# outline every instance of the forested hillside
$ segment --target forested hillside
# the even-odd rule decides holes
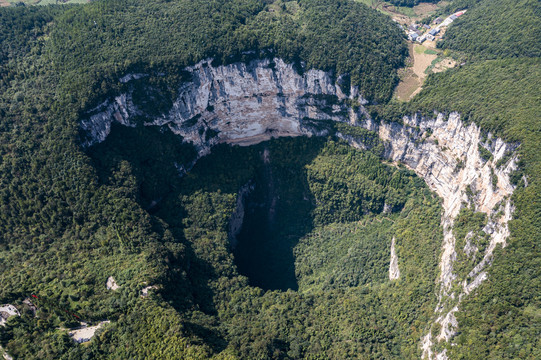
[[[464,309],[458,316],[460,332],[456,339],[457,346],[448,347],[452,358],[482,359],[491,358],[536,358],[541,356],[539,342],[541,330],[540,312],[541,306],[541,246],[539,242],[541,186],[539,179],[541,172],[541,151],[540,147],[541,131],[539,116],[541,105],[539,90],[541,75],[541,61],[537,58],[483,61],[430,77],[420,95],[413,100],[410,110],[421,109],[427,112],[434,109],[442,111],[459,111],[484,129],[502,136],[509,141],[519,142],[520,168],[513,176],[517,187],[513,199],[516,209],[511,224],[511,234],[508,246],[498,251],[490,271],[490,280],[487,286],[480,287],[476,295],[465,300]]]
[[[420,338],[427,333],[436,308],[442,237],[441,202],[420,178],[400,164],[381,161],[384,145],[372,131],[322,122],[326,136],[276,139],[246,148],[221,144],[194,164],[198,152],[167,127],[128,127],[114,124],[106,141],[86,149],[82,148],[78,122],[88,110],[128,88],[119,79],[129,73],[147,73],[136,93],[147,112],[135,120],[139,124],[168,110],[187,74],[181,69],[210,57],[215,65],[278,56],[295,65],[295,70],[323,69],[359,88],[361,95],[370,101],[369,111],[376,121],[399,121],[404,114],[459,111],[463,119],[518,145],[519,170],[514,173],[514,213],[507,247],[498,249],[486,282],[464,301],[457,315],[459,332],[451,343],[436,343],[452,359],[541,359],[541,254],[539,238],[541,231],[540,85],[539,6],[534,0],[456,0],[449,5],[469,9],[449,30],[442,45],[466,64],[428,78],[421,93],[407,104],[389,100],[408,50],[402,32],[389,17],[349,0],[239,0],[187,1],[99,0],[83,5],[0,8],[0,304],[15,304],[22,312],[0,327],[0,347],[16,359],[417,359],[421,357]],[[82,321],[94,323],[109,320],[88,343],[76,344],[67,332]],[[244,200],[245,221],[233,247],[230,221],[238,209],[237,197],[241,188],[251,189]],[[479,231],[482,214],[465,209],[454,232]],[[401,276],[389,281],[389,249],[394,238]],[[337,131],[369,144],[370,150],[355,150],[337,136]],[[110,276],[120,285],[116,290],[105,287]],[[400,5],[414,5],[417,1],[395,1]],[[22,302],[28,297],[38,308]],[[457,268],[463,259],[459,250]]]
[[[468,8],[467,16],[459,17],[446,34],[444,40],[438,45],[445,49],[457,50],[468,54],[469,58],[492,59],[514,57],[541,57],[541,7],[541,3],[536,0],[495,0],[491,1],[485,0],[461,0],[452,5],[453,7],[460,6],[461,9]]]
[[[399,29],[387,18],[363,6],[345,1],[306,1],[279,3],[240,0],[207,2],[98,1],[82,6],[0,9],[2,38],[0,158],[0,277],[0,303],[14,303],[22,312],[0,328],[0,345],[15,359],[148,358],[272,358],[382,356],[419,353],[415,341],[421,329],[410,326],[422,320],[433,306],[433,289],[438,252],[438,202],[409,172],[384,167],[373,158],[366,176],[371,181],[381,173],[387,178],[362,189],[367,199],[333,199],[345,217],[332,217],[327,208],[317,212],[330,221],[354,221],[366,210],[363,226],[349,225],[350,236],[362,236],[362,226],[372,229],[360,249],[380,248],[377,258],[366,262],[366,273],[338,278],[334,290],[321,290],[313,294],[289,291],[262,291],[239,274],[228,244],[227,224],[234,207],[238,187],[259,176],[261,147],[252,149],[220,148],[210,163],[203,160],[182,180],[174,164],[190,164],[195,150],[167,132],[143,128],[114,129],[109,141],[84,153],[79,143],[78,114],[123,88],[118,78],[128,72],[144,71],[152,75],[145,81],[152,92],[156,112],[166,109],[183,76],[182,67],[212,56],[217,63],[239,61],[261,56],[280,56],[297,64],[299,70],[316,67],[344,74],[371,100],[383,101],[389,97],[396,79],[395,69],[402,64],[405,49]],[[300,239],[310,234],[316,198],[330,197],[342,179],[320,187],[310,187],[305,168],[327,147],[326,155],[310,167],[314,177],[334,160],[357,169],[354,152],[333,141],[282,141],[271,145],[272,164],[281,196],[299,207],[281,206],[276,218],[293,237],[280,248],[291,253],[295,242],[304,254]],[[389,223],[404,233],[397,244],[412,253],[412,231],[405,217],[425,220],[426,277],[413,279],[401,287],[382,283],[383,245],[389,243]],[[89,322],[112,321],[87,345],[75,344],[65,329],[77,326],[80,319]],[[335,249],[327,261],[327,268],[356,269],[358,263]],[[379,218],[388,191],[399,206],[387,219]],[[298,181],[293,188],[282,181],[293,172]],[[108,291],[106,281],[112,275],[120,287]],[[336,227],[317,222],[323,233],[332,234]],[[290,209],[306,210],[299,224]],[[405,274],[415,274],[416,263],[404,264]],[[307,201],[293,197],[296,190],[310,194]],[[275,256],[273,266],[283,270],[283,259]],[[143,287],[154,285],[148,297],[141,297]],[[39,310],[21,302],[30,296]],[[359,192],[363,182],[355,182],[350,191]],[[389,304],[384,310],[372,305],[383,301]],[[425,202],[431,206],[423,210],[415,203]],[[299,154],[297,159],[287,159],[289,153]],[[407,200],[403,192],[417,194]],[[415,304],[409,298],[419,292]],[[316,324],[312,333],[305,329]]]
[[[458,313],[458,334],[452,347],[447,343],[440,343],[440,349],[447,347],[449,359],[523,358],[540,358],[541,312],[541,276],[540,269],[541,249],[539,240],[541,207],[539,174],[541,174],[541,128],[540,123],[541,99],[539,90],[541,85],[540,24],[539,1],[454,1],[450,6],[454,9],[468,7],[468,12],[457,20],[445,35],[442,47],[452,50],[457,58],[468,61],[463,66],[438,74],[431,74],[423,87],[423,91],[409,103],[392,103],[384,107],[374,108],[374,115],[384,119],[399,119],[401,115],[418,112],[429,117],[436,111],[450,112],[457,111],[469,122],[476,122],[486,133],[491,132],[509,141],[520,144],[518,151],[520,156],[519,169],[512,175],[517,188],[512,198],[516,207],[510,226],[511,232],[507,247],[499,249],[490,270],[488,283],[478,289],[474,295],[465,300],[462,311]],[[483,214],[470,214],[472,221],[475,217]]]
[[[416,0],[389,0],[389,3],[399,6],[406,6],[411,7],[416,5],[420,3],[421,2],[438,2],[438,0],[430,0],[426,1]]]
[[[379,101],[388,99],[397,80],[394,70],[402,64],[406,49],[400,38],[400,30],[387,18],[359,4],[347,1],[311,0],[273,4],[271,8],[264,5],[273,1],[240,0],[230,1],[165,1],[139,2],[120,0],[96,2],[83,7],[74,7],[58,18],[47,47],[51,54],[55,70],[65,74],[65,91],[76,97],[83,107],[95,101],[97,96],[116,90],[119,85],[116,79],[128,72],[144,72],[166,73],[163,86],[177,85],[181,75],[180,69],[206,58],[215,58],[216,63],[227,63],[262,56],[278,56],[292,62],[305,61],[306,67],[334,71],[337,75],[349,73],[352,82],[359,85],[365,97]]]

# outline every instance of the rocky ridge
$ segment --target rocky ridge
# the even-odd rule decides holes
[[[346,122],[378,133],[385,146],[385,157],[394,162],[400,162],[416,172],[442,200],[443,212],[441,222],[444,234],[440,264],[440,280],[439,303],[435,310],[433,321],[422,340],[423,357],[443,359],[447,357],[445,351],[438,354],[432,351],[434,341],[449,341],[456,332],[457,322],[454,314],[460,309],[460,302],[488,278],[487,267],[491,262],[496,245],[505,246],[509,234],[508,223],[512,216],[513,208],[510,198],[514,188],[510,180],[510,174],[516,167],[515,146],[484,132],[474,124],[466,125],[457,113],[437,114],[432,118],[413,116],[404,117],[402,123],[376,123],[370,119],[362,106],[366,103],[355,86],[348,89],[347,96],[340,86],[341,78],[334,82],[331,74],[317,70],[310,70],[300,75],[292,66],[279,59],[266,59],[214,67],[211,60],[206,60],[186,69],[193,79],[179,87],[177,98],[168,112],[145,122],[145,126],[166,126],[196,147],[201,157],[214,145],[223,142],[242,145],[250,145],[278,136],[322,135],[327,133],[317,126],[318,121],[326,120]],[[478,251],[483,251],[482,258],[463,279],[453,272],[453,264],[457,256],[456,242],[452,230],[455,219],[464,205],[485,213],[489,219],[483,230],[491,239],[486,249],[477,249],[469,238],[463,251],[469,256]],[[132,118],[142,115],[129,92],[106,101],[88,113],[87,117],[81,121],[81,128],[87,135],[82,146],[90,146],[106,139],[114,121],[127,126],[136,126]],[[353,146],[364,149],[369,146],[348,136],[341,135]],[[144,73],[121,78],[122,83],[144,77]],[[391,266],[398,271],[399,255],[395,250]],[[431,334],[436,322],[441,330],[436,334]],[[350,103],[358,103],[359,107],[350,107]],[[394,270],[390,277],[398,277]]]
[[[516,158],[513,154],[517,147],[489,134],[484,136],[480,128],[473,123],[467,126],[462,122],[458,113],[452,113],[447,116],[440,113],[433,118],[424,118],[419,116],[403,117],[403,124],[395,123],[376,124],[369,119],[362,125],[366,128],[378,132],[380,138],[385,144],[385,157],[390,160],[404,164],[423,178],[432,191],[436,192],[442,200],[443,211],[442,222],[444,237],[440,262],[440,281],[439,303],[435,310],[434,323],[441,324],[441,330],[435,335],[436,341],[449,341],[456,332],[457,322],[454,314],[458,311],[461,299],[469,294],[488,278],[487,267],[492,261],[495,248],[499,245],[504,246],[509,235],[508,222],[512,218],[513,207],[510,199],[514,189],[509,176],[516,168]],[[482,231],[490,236],[490,242],[485,250],[481,261],[475,265],[464,279],[458,277],[453,271],[453,264],[457,256],[456,241],[452,231],[455,219],[465,205],[488,215],[488,221]],[[438,354],[432,353],[433,336],[430,330],[422,340],[423,357],[430,358],[446,359],[445,352]],[[464,249],[464,253],[471,253],[473,249]],[[490,154],[489,158],[485,158],[481,153]],[[466,247],[471,247],[471,242],[467,241]]]
[[[200,155],[206,154],[214,144],[223,142],[242,145],[251,145],[274,137],[306,135],[310,136],[318,132],[310,125],[313,120],[356,121],[358,113],[350,109],[346,103],[348,99],[362,103],[367,102],[360,96],[357,87],[349,87],[347,96],[342,90],[339,84],[342,80],[334,81],[331,74],[318,70],[309,70],[300,75],[291,64],[286,64],[282,59],[251,60],[248,64],[240,63],[214,67],[211,60],[202,61],[195,65],[184,69],[190,76],[192,80],[182,84],[178,91],[178,96],[170,110],[160,116],[147,119],[146,126],[167,126],[176,134],[196,146]],[[104,102],[88,112],[88,116],[81,121],[81,128],[86,135],[83,145],[87,147],[105,140],[110,131],[113,121],[128,126],[135,126],[134,118],[144,114],[134,102],[132,93],[128,92]],[[135,79],[143,78],[142,73],[131,76],[125,75],[119,81],[125,83]]]

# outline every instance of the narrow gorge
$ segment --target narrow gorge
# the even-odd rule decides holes
[[[278,58],[217,66],[213,66],[212,60],[206,60],[185,69],[191,79],[180,86],[177,97],[168,111],[157,116],[145,114],[135,99],[129,84],[145,80],[146,74],[129,74],[118,80],[128,87],[126,92],[107,100],[88,112],[80,124],[83,136],[83,145],[88,148],[105,140],[109,134],[113,123],[134,127],[143,126],[167,128],[195,147],[198,158],[208,154],[213,146],[222,143],[245,146],[256,144],[276,137],[315,136],[330,135],[328,123],[337,122],[365,129],[377,134],[384,147],[383,157],[390,165],[407,167],[415,172],[441,198],[443,239],[439,268],[439,280],[438,305],[421,341],[423,357],[445,359],[446,353],[434,350],[434,345],[438,342],[451,340],[457,329],[456,312],[460,310],[461,300],[470,294],[488,278],[488,270],[497,246],[505,247],[509,234],[508,223],[514,213],[511,198],[514,188],[509,177],[517,167],[516,144],[509,144],[480,129],[476,124],[463,122],[459,113],[435,113],[433,117],[404,116],[401,122],[375,122],[364,108],[367,102],[357,87],[350,87],[346,76],[339,76],[319,70],[300,70]],[[468,234],[465,239],[455,239],[453,228],[462,208],[486,214],[487,219],[481,233],[489,239],[486,245],[478,241],[479,234]],[[237,210],[231,222],[231,230],[234,240],[240,232],[244,215],[244,199],[254,186],[247,183],[238,193]],[[390,259],[389,280],[400,280],[400,241],[393,238]],[[453,267],[458,255],[480,259],[465,273],[457,273]],[[339,133],[335,134],[359,149],[369,149],[371,145],[358,138]],[[177,166],[182,174],[194,163]]]

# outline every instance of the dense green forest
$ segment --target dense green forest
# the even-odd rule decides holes
[[[485,132],[491,132],[511,142],[519,143],[519,170],[512,175],[517,188],[512,198],[516,208],[510,223],[511,233],[507,247],[498,250],[490,270],[488,284],[477,289],[474,296],[465,298],[462,311],[457,313],[459,331],[453,347],[446,344],[449,357],[458,359],[519,358],[540,358],[541,312],[541,249],[539,241],[541,230],[541,184],[538,177],[541,173],[540,124],[541,101],[540,92],[541,67],[539,34],[540,28],[539,2],[489,1],[454,1],[450,6],[457,8],[469,7],[469,11],[452,25],[442,41],[444,48],[452,49],[456,58],[468,60],[465,65],[442,73],[429,75],[422,92],[408,103],[393,103],[374,107],[373,115],[383,120],[399,120],[401,115],[417,112],[432,117],[433,111],[460,112],[464,120],[478,124]],[[480,214],[463,212],[454,231],[479,230]],[[457,265],[460,272],[462,252],[457,253]]]
[[[511,233],[508,246],[498,251],[490,271],[490,280],[487,286],[480,286],[475,297],[467,297],[464,302],[464,311],[458,314],[460,332],[456,339],[457,345],[449,348],[449,354],[455,358],[474,359],[497,358],[536,358],[541,356],[539,342],[541,330],[540,312],[541,306],[541,248],[539,243],[541,186],[539,179],[541,172],[541,152],[540,148],[541,130],[539,118],[541,103],[539,92],[541,73],[541,62],[539,58],[526,58],[483,61],[429,77],[424,90],[413,100],[409,111],[435,109],[442,111],[459,111],[468,119],[510,141],[519,142],[520,168],[513,176],[517,186],[513,199],[516,210],[510,223]],[[475,339],[475,346],[470,342]]]
[[[438,0],[393,0],[389,0],[388,2],[395,5],[399,6],[403,6],[412,7],[420,3],[420,2],[424,2],[428,3],[433,2],[438,2]]]
[[[421,179],[402,166],[382,163],[382,144],[372,132],[342,124],[331,125],[328,137],[277,139],[249,147],[217,146],[190,169],[197,151],[166,128],[114,126],[106,141],[85,151],[80,147],[79,115],[125,87],[118,79],[128,72],[145,72],[153,103],[146,104],[157,114],[169,108],[180,83],[186,79],[181,68],[211,56],[217,64],[244,61],[257,57],[281,56],[299,69],[317,68],[347,75],[371,103],[370,112],[378,121],[399,121],[403,114],[459,111],[464,119],[519,145],[520,167],[515,174],[514,213],[507,247],[498,249],[486,283],[462,301],[455,346],[440,343],[451,359],[541,358],[541,249],[540,115],[539,4],[533,1],[454,0],[449,6],[470,9],[447,32],[442,46],[467,64],[429,77],[421,93],[408,103],[389,101],[407,50],[400,29],[387,17],[360,4],[344,0],[258,1],[254,0],[172,1],[113,0],[62,6],[0,8],[0,304],[14,303],[22,312],[0,328],[0,346],[16,359],[209,359],[345,359],[420,358],[419,342],[436,307],[442,232],[440,202]],[[66,333],[79,322],[72,314],[88,322],[111,321],[88,343],[77,345]],[[229,227],[240,187],[253,186],[245,201],[245,223],[233,249]],[[468,231],[478,232],[485,218],[469,209],[462,210],[454,230],[458,240]],[[400,280],[387,280],[391,238],[395,239],[401,274]],[[336,131],[370,141],[371,151],[354,150],[335,136]],[[38,295],[36,312],[21,301],[33,294]],[[114,291],[105,289],[108,276],[114,276],[121,288]],[[465,256],[457,252],[457,272],[466,271]],[[155,284],[148,297],[141,297],[142,288]],[[189,170],[179,177],[179,163]],[[413,5],[417,2],[398,1],[399,5]]]
[[[447,31],[443,40],[437,45],[443,48],[466,52],[469,58],[476,59],[493,59],[513,57],[532,57],[537,58],[541,57],[541,7],[541,3],[536,0],[480,0],[463,0],[452,4],[454,9],[458,4],[461,9],[468,8],[467,16],[460,17]]]
[[[96,97],[117,89],[119,77],[130,71],[137,72],[166,73],[165,85],[177,85],[181,74],[180,69],[208,57],[214,58],[216,63],[225,63],[248,59],[254,56],[278,56],[292,62],[305,61],[306,67],[333,71],[337,74],[350,74],[352,83],[360,86],[366,98],[382,101],[389,98],[397,81],[395,69],[402,65],[407,50],[402,40],[400,30],[386,17],[362,5],[347,1],[317,0],[303,0],[296,2],[277,2],[266,7],[271,1],[241,0],[229,1],[139,1],[115,0],[111,1],[98,1],[86,6],[73,8],[58,17],[46,49],[51,52],[54,69],[66,75],[65,92],[76,98],[83,108],[96,101]]]
[[[0,328],[0,344],[15,358],[273,358],[379,356],[419,353],[415,342],[434,302],[433,287],[439,250],[438,201],[427,191],[410,188],[419,182],[404,170],[387,169],[371,154],[371,182],[381,173],[393,179],[388,201],[399,205],[389,220],[379,219],[390,185],[375,183],[367,187],[356,181],[349,192],[365,194],[366,200],[334,199],[342,214],[334,219],[326,208],[317,213],[330,221],[354,221],[366,217],[363,225],[350,225],[349,239],[364,237],[364,248],[379,248],[378,259],[367,259],[362,275],[355,276],[356,258],[345,258],[338,247],[326,266],[350,269],[348,279],[336,278],[334,289],[311,294],[301,291],[266,291],[250,286],[254,274],[240,275],[228,244],[227,223],[233,210],[238,187],[250,179],[265,178],[258,149],[219,148],[208,160],[203,159],[181,180],[174,163],[191,163],[195,151],[170,133],[145,128],[113,129],[110,140],[86,153],[79,147],[78,113],[123,88],[117,77],[129,71],[145,71],[152,74],[148,80],[161,109],[167,107],[182,77],[181,67],[211,56],[219,63],[245,60],[255,56],[278,55],[296,63],[349,74],[351,79],[369,99],[382,101],[389,98],[406,51],[399,30],[388,18],[359,4],[342,1],[309,1],[270,4],[257,1],[171,2],[101,1],[82,6],[0,9],[2,26],[1,127],[0,299],[22,308],[22,317],[11,318],[7,326]],[[324,150],[355,170],[352,150],[331,141],[274,142],[270,147],[278,190],[283,199],[276,217],[290,237],[276,252],[305,252],[301,241],[316,227],[328,235],[337,230],[314,221],[315,198],[327,198],[342,181],[310,187],[305,167]],[[384,261],[384,247],[389,244],[389,225],[378,229],[377,223],[390,221],[402,235],[399,246],[412,253],[410,224],[402,220],[407,216],[427,222],[424,264],[426,275],[402,286],[382,282],[383,274],[376,267]],[[76,345],[62,328],[78,324],[72,313],[91,323],[107,319],[112,322],[87,345]],[[297,260],[275,256],[268,265],[280,271]],[[295,194],[301,188],[310,200],[298,208],[286,206],[286,200],[298,204]],[[38,295],[36,314],[21,301],[32,294]],[[330,158],[323,158],[309,170],[318,178],[318,169],[328,168]],[[120,286],[117,291],[106,290],[105,281],[113,275]],[[142,287],[157,285],[148,298],[140,297]],[[267,287],[290,287],[281,279]],[[401,188],[419,194],[407,200]],[[296,173],[293,187],[283,179]],[[417,201],[425,201],[431,206],[421,211]],[[373,304],[383,302],[390,304],[380,311]],[[297,267],[308,270],[309,258]],[[370,227],[372,236],[364,235],[363,226]],[[343,314],[344,322],[336,322],[336,314]],[[298,153],[298,159],[288,159],[290,153]],[[409,299],[419,291],[417,303]],[[254,56],[242,52],[256,49]]]

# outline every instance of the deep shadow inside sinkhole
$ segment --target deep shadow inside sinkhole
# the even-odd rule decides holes
[[[279,148],[279,141],[262,145],[259,152],[259,160],[251,191],[243,200],[244,214],[242,227],[236,238],[236,245],[233,250],[236,264],[240,273],[248,277],[251,285],[267,290],[297,290],[298,286],[295,274],[295,261],[293,250],[300,238],[312,230],[312,219],[313,201],[306,178],[304,166],[312,161],[319,146],[319,141],[312,141],[315,149],[306,153],[284,154]]]
[[[311,163],[325,144],[326,138],[281,138],[246,147],[231,146],[224,144],[214,147],[210,154],[198,160],[194,167],[181,178],[173,163],[189,163],[194,157],[194,151],[166,128],[141,127],[131,128],[114,124],[106,141],[91,148],[89,152],[98,171],[100,182],[107,184],[117,181],[121,174],[133,174],[138,191],[135,195],[138,203],[152,215],[165,222],[175,237],[176,241],[184,243],[188,252],[195,245],[183,237],[186,209],[179,199],[199,194],[223,193],[235,196],[243,184],[250,183],[254,189],[243,199],[244,213],[242,227],[236,238],[236,246],[231,246],[235,265],[239,273],[247,277],[251,285],[267,290],[298,290],[293,249],[300,239],[313,229],[312,211],[315,203],[308,184],[305,166]],[[194,253],[190,258],[191,266],[187,272],[189,278],[198,278],[209,272],[193,265],[196,261],[205,262]],[[206,297],[206,291],[198,291],[192,295],[197,299]],[[200,225],[208,223],[207,219],[199,218]],[[123,170],[123,163],[130,166]]]
[[[261,153],[261,161],[257,171],[252,189],[243,200],[244,214],[242,227],[235,240],[236,245],[233,250],[236,264],[240,273],[248,277],[251,285],[260,287],[265,290],[297,290],[298,286],[295,275],[293,248],[296,244],[300,234],[289,234],[283,231],[291,226],[295,227],[295,221],[303,221],[307,214],[298,214],[284,224],[285,213],[299,209],[304,209],[306,213],[310,211],[308,204],[302,204],[303,199],[297,199],[287,194],[283,194],[283,187],[289,185],[287,179],[278,179],[270,161],[270,151],[266,146]]]

